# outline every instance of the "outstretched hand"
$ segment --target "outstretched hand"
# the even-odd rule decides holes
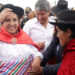
[[[36,57],[33,61],[31,67],[32,68],[28,71],[29,75],[42,75],[42,67],[40,66],[41,62],[41,61],[40,57]]]
[[[45,47],[45,42],[40,42],[36,43],[39,48],[42,49]]]

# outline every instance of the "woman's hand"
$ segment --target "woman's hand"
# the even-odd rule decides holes
[[[29,72],[29,75],[42,75],[42,67],[40,66],[41,62],[42,61],[40,57],[39,56],[35,58],[32,63],[31,68],[28,72]]]
[[[6,8],[2,10],[0,14],[0,22],[3,22],[5,18],[9,15],[13,13],[11,9],[7,8]]]
[[[43,74],[42,71],[42,67],[37,67],[39,68],[35,69],[33,67],[29,70],[31,71],[28,71],[29,75],[42,75]]]
[[[38,42],[40,43],[36,43],[39,48],[42,49],[45,47],[45,42]]]

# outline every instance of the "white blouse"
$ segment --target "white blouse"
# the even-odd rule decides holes
[[[27,44],[29,45],[25,44],[10,44],[3,42],[0,41],[0,61],[12,61],[16,59],[21,59],[25,57],[28,57],[29,55],[33,55],[34,57],[39,56],[42,58],[42,55],[39,51],[38,53],[38,49],[32,45]]]

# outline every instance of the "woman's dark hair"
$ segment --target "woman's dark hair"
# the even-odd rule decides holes
[[[59,25],[58,28],[65,32],[68,30],[66,29],[70,29],[72,33],[73,34],[69,37],[74,38],[75,38],[75,26],[71,26],[70,24],[70,26],[66,26],[65,24],[65,26]]]

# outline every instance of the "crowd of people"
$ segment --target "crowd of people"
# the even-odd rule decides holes
[[[73,9],[69,9],[68,6],[68,2],[65,0],[58,0],[57,6],[51,7],[49,2],[46,0],[38,0],[35,5],[35,11],[33,11],[30,7],[26,7],[25,10],[22,8],[18,6],[11,4],[0,4],[0,75],[75,75],[75,10]]]

